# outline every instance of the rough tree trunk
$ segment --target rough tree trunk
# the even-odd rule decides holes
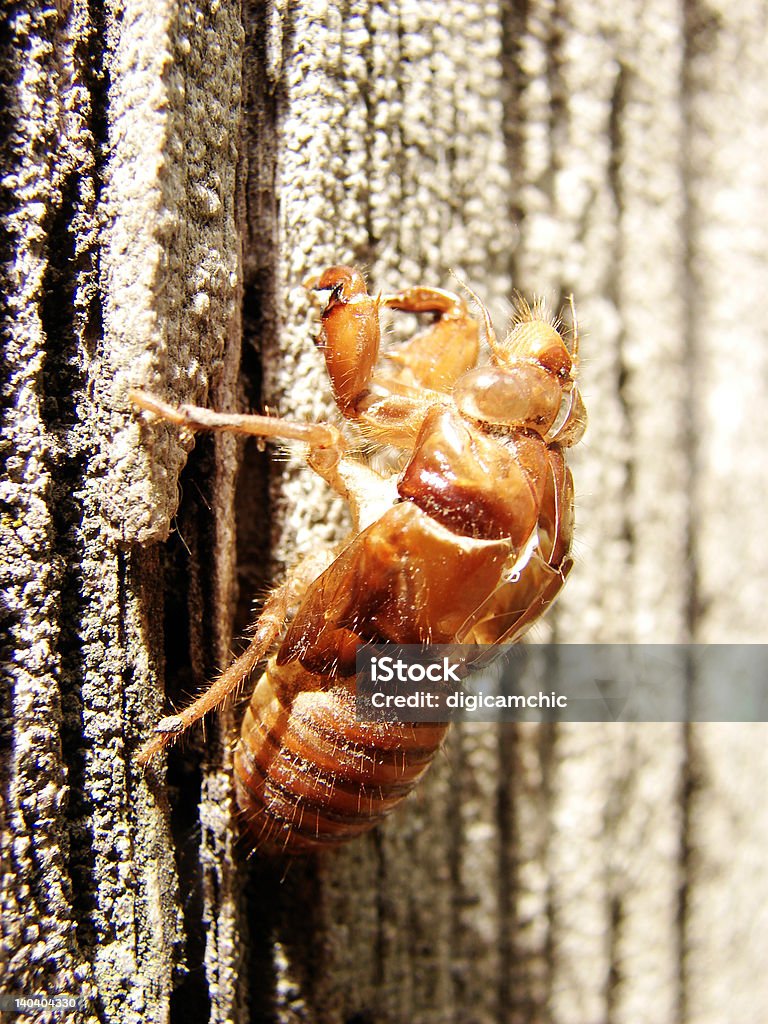
[[[226,662],[252,602],[296,554],[344,533],[344,512],[296,455],[277,460],[225,438],[199,440],[179,478],[191,442],[166,426],[141,424],[127,405],[130,385],[221,408],[266,406],[300,418],[325,418],[331,406],[301,280],[332,261],[364,265],[375,289],[422,282],[450,287],[449,268],[478,291],[502,322],[513,287],[558,302],[573,291],[583,326],[583,386],[591,428],[577,457],[578,562],[546,635],[573,642],[766,642],[766,507],[768,219],[766,8],[760,1],[566,0],[562,2],[259,2],[143,0],[95,5],[73,0],[56,7],[7,5],[3,13],[4,241],[3,620],[2,761],[2,992],[83,995],[79,1021],[268,1021],[316,1024],[599,1024],[758,1024],[768,1017],[767,813],[762,795],[768,760],[765,725],[604,724],[456,728],[425,785],[379,832],[340,851],[282,869],[248,856],[232,821],[229,744],[237,712],[228,710],[151,772],[140,772],[134,753],[170,702],[182,703]]]

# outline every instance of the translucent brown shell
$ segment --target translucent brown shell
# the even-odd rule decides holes
[[[461,296],[424,286],[372,298],[359,271],[336,265],[307,284],[328,294],[318,343],[324,354],[337,406],[371,441],[395,446],[406,454],[401,472],[376,472],[356,455],[337,426],[172,407],[140,391],[132,394],[135,405],[174,422],[200,430],[228,430],[306,443],[308,463],[350,504],[355,529],[333,559],[306,558],[266,602],[248,649],[189,709],[163,720],[139,758],[144,763],[241,684],[272,653],[250,699],[235,756],[237,798],[246,826],[262,849],[299,853],[333,846],[371,829],[410,791],[438,751],[447,727],[437,724],[376,724],[357,721],[354,704],[355,653],[362,642],[507,644],[517,640],[557,596],[572,566],[573,486],[564,451],[580,439],[587,420],[577,386],[578,340],[571,349],[540,306],[519,302],[515,321],[505,339],[498,341],[486,310],[482,310],[490,361],[478,368],[480,328]],[[381,308],[433,315],[433,321],[415,337],[379,358]]]

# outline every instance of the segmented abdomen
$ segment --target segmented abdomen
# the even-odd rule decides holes
[[[415,453],[400,480],[401,499],[358,535],[307,588],[279,648],[254,692],[243,724],[235,762],[239,805],[259,845],[296,854],[339,843],[371,829],[408,793],[430,763],[445,734],[446,725],[358,722],[355,713],[355,657],[360,643],[443,644],[458,641],[492,645],[517,638],[556,596],[570,567],[573,487],[560,450],[522,432],[510,449],[496,437],[486,437],[454,414],[438,408],[428,415]],[[504,486],[485,471],[494,458]],[[442,464],[452,464],[456,473],[437,472]]]
[[[337,681],[331,689],[319,689],[324,677],[311,675],[295,661],[278,667],[273,659],[256,687],[245,716],[235,756],[235,770],[238,802],[247,825],[260,848],[297,854],[325,848],[368,831],[410,792],[433,758],[445,734],[447,726],[428,723],[401,725],[359,722],[355,716],[354,679]]]

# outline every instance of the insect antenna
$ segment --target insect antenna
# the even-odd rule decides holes
[[[487,343],[492,352],[500,359],[503,355],[503,349],[499,345],[496,333],[492,323],[488,309],[483,303],[475,291],[467,284],[453,271],[453,270],[449,270],[451,276],[456,280],[457,284],[469,294],[475,302],[481,311],[484,323]]]
[[[571,355],[575,372],[578,370],[579,360],[579,328],[573,292],[568,295],[568,302],[571,314],[573,338],[571,349]]]

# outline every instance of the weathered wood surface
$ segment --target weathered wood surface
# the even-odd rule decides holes
[[[301,551],[344,533],[343,511],[295,456],[274,460],[225,440],[199,440],[178,482],[188,444],[167,428],[140,426],[125,400],[131,384],[223,408],[264,403],[286,415],[321,419],[331,407],[301,279],[329,262],[363,263],[375,288],[422,282],[450,286],[449,269],[474,286],[502,323],[513,288],[559,300],[573,291],[583,327],[583,386],[592,425],[574,464],[579,496],[578,562],[556,614],[538,636],[578,642],[767,642],[765,540],[768,350],[763,302],[768,286],[766,7],[762,4],[619,2],[274,3],[186,5],[165,0],[93,8],[77,0],[58,8],[6,6],[3,42],[5,391],[2,543],[6,634],[2,715],[2,990],[86,995],[82,1020],[435,1024],[488,1022],[758,1024],[767,1018],[768,816],[762,794],[768,759],[765,725],[612,724],[457,728],[423,788],[381,831],[336,853],[283,870],[244,855],[231,820],[227,712],[156,771],[143,776],[133,755],[169,699],[180,703],[227,659],[233,630],[261,588]]]

